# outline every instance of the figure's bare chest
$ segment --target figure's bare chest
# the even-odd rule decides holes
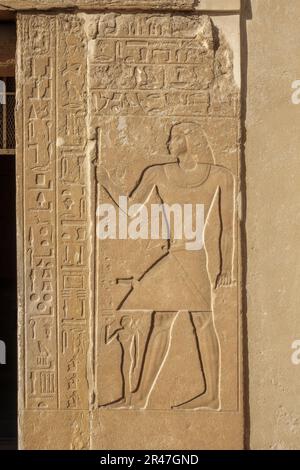
[[[187,182],[182,181],[181,186],[169,179],[165,178],[162,184],[157,187],[160,198],[164,204],[172,205],[177,204],[182,206],[190,204],[194,205],[199,204],[204,206],[205,213],[207,214],[214,200],[218,187],[214,180],[209,178],[205,181],[199,184],[192,185]]]

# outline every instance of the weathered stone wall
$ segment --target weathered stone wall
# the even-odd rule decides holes
[[[92,216],[90,208],[90,163],[86,155],[87,137],[86,127],[87,111],[87,46],[82,20],[75,16],[62,15],[58,16],[26,15],[18,19],[17,120],[17,138],[19,194],[20,207],[19,248],[23,247],[24,271],[19,318],[23,343],[20,349],[20,360],[23,365],[20,377],[21,383],[19,399],[19,407],[24,410],[20,432],[24,447],[42,447],[57,446],[64,436],[69,447],[74,447],[78,439],[83,447],[88,443],[88,433],[80,440],[87,418],[89,406],[89,386],[88,353],[90,342],[89,324],[92,311],[91,304],[91,268],[92,264],[90,235],[92,231]],[[53,431],[42,437],[42,429],[49,428],[50,421],[53,425]],[[70,411],[59,413],[53,411],[58,409]],[[35,440],[35,428],[38,433]],[[69,425],[62,424],[69,421]]]
[[[120,349],[128,334],[107,341],[108,336],[117,331],[109,321],[117,315],[103,299],[116,301],[131,283],[132,268],[125,283],[115,284],[114,279],[119,277],[120,266],[111,265],[112,256],[126,269],[139,258],[142,275],[150,258],[139,242],[137,253],[107,247],[96,240],[96,205],[103,197],[104,168],[127,192],[148,163],[166,163],[170,157],[164,145],[172,124],[178,122],[174,112],[183,106],[182,98],[170,100],[171,106],[161,106],[161,97],[170,90],[159,82],[159,63],[139,65],[139,89],[123,88],[135,75],[126,76],[115,91],[109,82],[109,67],[100,75],[103,57],[110,58],[114,68],[116,60],[109,47],[101,48],[101,41],[122,42],[114,31],[114,21],[102,37],[104,24],[93,15],[48,15],[19,16],[18,77],[18,157],[17,162],[19,258],[19,281],[20,447],[37,449],[124,448],[241,448],[243,444],[242,388],[232,364],[241,364],[242,345],[237,356],[234,310],[225,310],[231,321],[222,319],[215,308],[216,328],[221,343],[221,382],[221,412],[170,410],[172,397],[160,392],[150,395],[146,410],[112,409],[106,398],[122,388]],[[300,107],[292,103],[292,83],[299,78],[298,41],[298,19],[300,12],[297,0],[248,0],[243,2],[246,7],[247,29],[242,46],[246,109],[247,259],[248,339],[249,367],[245,375],[250,387],[249,408],[250,430],[250,444],[253,449],[299,449],[299,391],[297,367],[291,360],[293,342],[300,339],[298,328],[297,226],[299,158],[297,154],[299,135],[297,126]],[[214,155],[238,177],[235,128],[239,125],[238,115],[224,103],[213,111],[210,100],[216,77],[210,72],[206,90],[198,84],[193,92],[202,98],[185,106],[191,120],[201,122],[213,143]],[[238,16],[211,16],[213,23],[225,36],[234,59],[229,60],[229,81],[232,85],[231,65],[237,85],[239,81],[239,39]],[[195,5],[198,11],[239,10],[239,1],[203,0]],[[0,8],[19,9],[62,7],[62,2],[2,1]],[[181,330],[190,344],[191,324],[181,311],[173,327],[173,338],[181,340]],[[1,49],[1,74],[13,73],[13,53],[10,42]],[[183,341],[170,364],[164,372],[165,384],[174,379],[174,368],[188,352]],[[157,77],[151,101],[139,98],[148,94],[145,66],[154,68]],[[190,348],[187,369],[185,379],[190,388],[197,369],[194,349]],[[233,305],[232,294],[223,289],[218,295],[221,303]],[[209,72],[214,68],[209,45],[205,54]],[[7,27],[0,26],[1,44],[8,39]],[[102,8],[114,8],[113,1],[98,1]],[[104,90],[96,84],[101,77],[107,80]],[[181,81],[178,97],[187,93]],[[175,6],[165,0],[158,8]],[[127,1],[126,8],[136,8],[135,2]],[[113,385],[107,382],[112,371],[115,378]],[[190,9],[191,2],[182,0],[181,5]],[[130,158],[129,175],[123,173]],[[128,111],[138,103],[132,116]],[[69,6],[81,6],[70,0]],[[133,129],[140,129],[135,138]],[[232,346],[226,353],[226,343]]]
[[[243,448],[243,414],[241,284],[241,269],[238,212],[240,165],[239,16],[173,15],[169,13],[107,14],[61,13],[57,14],[20,14],[18,18],[17,111],[19,228],[19,257],[25,261],[19,270],[20,391],[20,443],[22,448],[50,449],[115,448]],[[115,203],[120,195],[128,195],[132,202],[197,203],[205,204],[205,249],[189,253],[171,232],[170,240],[98,240],[96,209],[100,203]]]
[[[2,0],[0,8],[20,11],[23,10],[30,10],[34,9],[41,10],[48,10],[56,8],[60,9],[73,8],[84,10],[88,9],[95,10],[99,9],[118,10],[142,9],[149,10],[163,10],[212,11],[240,11],[240,0],[121,0],[34,0]]]
[[[137,15],[88,16],[89,46],[88,68],[90,79],[90,131],[94,133],[95,157],[97,168],[97,203],[117,201],[119,195],[131,195],[131,203],[154,203],[160,200],[169,205],[184,202],[194,203],[203,199],[208,224],[212,228],[207,233],[207,270],[205,256],[183,252],[173,239],[174,247],[160,241],[112,240],[99,241],[96,246],[95,377],[95,400],[99,410],[93,413],[93,447],[136,448],[147,446],[169,448],[171,440],[174,447],[242,446],[242,388],[240,368],[242,362],[238,331],[240,327],[238,290],[239,278],[238,266],[239,260],[238,232],[234,242],[232,232],[234,195],[233,180],[237,196],[239,175],[239,91],[233,76],[233,56],[220,27],[208,16],[185,16],[136,14]],[[193,175],[179,169],[173,148],[175,139],[182,134],[190,135],[189,152],[196,154],[200,163],[213,163],[211,172],[205,164]],[[222,250],[223,272],[233,273],[233,278],[216,287],[216,280],[220,269],[218,248],[219,224],[213,199],[219,187],[221,192],[220,218],[235,247]],[[118,352],[118,341],[126,348],[126,331],[139,343],[135,359],[137,366],[126,378]],[[118,408],[123,409],[127,419],[121,419]],[[200,432],[209,426],[208,439]],[[222,441],[218,436],[220,427],[225,435]],[[191,190],[191,185],[198,183],[198,191]],[[227,427],[229,415],[234,427]],[[200,357],[196,347],[195,337],[199,345]],[[157,425],[161,431],[158,435],[155,431]]]

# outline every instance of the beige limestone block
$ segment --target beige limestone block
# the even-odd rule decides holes
[[[44,10],[48,10],[52,8],[68,8],[73,7],[81,9],[114,9],[112,8],[121,9],[180,9],[184,9],[188,10],[193,8],[195,1],[193,0],[3,0],[1,3],[3,7],[19,10],[35,9]]]
[[[292,364],[292,343],[300,339],[299,308],[299,213],[300,137],[299,132],[300,106],[292,103],[292,95],[297,90],[292,88],[293,81],[299,80],[299,27],[300,3],[293,0],[252,0],[252,10],[248,10],[247,30],[248,48],[247,139],[246,146],[248,276],[247,286],[250,387],[250,436],[252,449],[300,449],[300,411],[299,396],[300,392],[299,365]]]
[[[204,15],[160,13],[123,13],[97,14],[18,14],[17,108],[18,196],[19,253],[24,262],[19,264],[20,446],[25,449],[84,448],[238,449],[243,447],[244,431],[243,396],[243,370],[240,237],[238,206],[240,187],[240,130],[239,17],[235,15],[229,25],[227,16],[215,18]],[[203,205],[204,246],[196,251],[188,251],[188,235],[178,238],[171,219],[165,220],[168,237],[128,237],[127,231],[116,238],[99,239],[100,208],[102,203],[118,210],[119,196],[128,197],[128,204],[142,204],[142,210],[151,210],[150,204]],[[123,209],[120,220],[130,225],[127,209]],[[45,422],[51,423],[45,437],[41,431]]]
[[[125,15],[89,15],[86,25],[89,43],[90,128],[94,138],[94,157],[97,170],[97,204],[119,204],[119,196],[129,196],[128,204],[142,204],[144,208],[159,201],[167,205],[202,202],[205,208],[205,250],[189,252],[170,229],[170,240],[97,240],[95,250],[96,261],[95,360],[95,400],[93,404],[92,447],[137,448],[149,447],[167,449],[178,446],[186,448],[226,448],[243,446],[243,418],[241,368],[242,364],[240,303],[239,298],[239,234],[236,207],[236,199],[239,189],[239,88],[234,76],[234,54],[221,27],[227,23],[219,19],[215,25],[209,16],[150,15],[145,14]],[[239,18],[231,23],[238,39]],[[208,430],[208,435],[194,434],[197,427]],[[190,423],[182,433],[179,422]],[[125,424],[131,430],[125,436]],[[162,430],[158,439],[157,428]],[[219,425],[223,430],[220,438]]]
[[[91,450],[137,450],[141,449],[154,450],[212,450],[222,450],[226,449],[239,450],[243,448],[243,436],[240,413],[216,413],[212,416],[211,412],[203,411],[201,417],[192,412],[168,413],[164,411],[148,411],[146,418],[140,412],[123,410],[122,412],[114,410],[93,413],[91,444]],[[229,423],[230,419],[230,434],[228,431]]]
[[[65,430],[61,423],[63,416],[73,416],[72,411],[89,409],[89,372],[88,359],[92,294],[91,284],[91,251],[90,234],[91,230],[89,164],[85,151],[87,143],[86,121],[87,107],[87,79],[86,60],[87,50],[82,20],[76,16],[66,15],[53,16],[25,15],[18,18],[17,110],[18,198],[19,204],[18,215],[19,253],[23,253],[23,267],[19,266],[19,329],[22,339],[20,343],[20,375],[19,408],[34,412],[25,416],[20,434],[20,445],[24,448],[39,448],[43,446],[44,433],[38,432],[38,423],[46,417],[49,447],[60,447],[60,437],[65,440]],[[37,420],[32,429],[37,431],[36,438],[31,438],[31,432],[27,432],[27,420],[33,422]],[[60,410],[62,414],[50,412]]]
[[[90,428],[89,413],[86,411],[68,411],[64,410],[56,411],[27,410],[20,413],[19,418],[20,450],[32,449],[37,450],[89,450],[90,446]]]
[[[25,10],[29,9],[48,10],[54,8],[64,8],[93,9],[115,9],[119,10],[126,9],[159,10],[187,10],[218,11],[240,11],[240,0],[2,0],[0,8],[5,8],[15,10]]]

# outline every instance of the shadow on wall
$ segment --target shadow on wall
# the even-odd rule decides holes
[[[0,156],[0,231],[1,260],[0,267],[0,323],[1,341],[5,342],[6,361],[5,365],[0,360],[0,449],[14,448],[16,444],[17,434],[17,310],[16,277],[16,244],[15,177],[15,156]]]
[[[242,265],[242,289],[243,287],[242,298],[243,326],[243,349],[244,359],[243,363],[244,371],[244,405],[245,427],[244,446],[246,450],[250,449],[250,413],[249,390],[249,368],[248,345],[248,331],[247,314],[248,310],[247,299],[247,237],[246,229],[247,209],[246,167],[245,154],[245,147],[247,138],[246,121],[247,110],[248,72],[248,52],[247,29],[247,21],[252,20],[252,9],[251,0],[241,0],[241,59],[242,79],[241,102],[241,181],[242,203],[242,213],[243,215],[241,225],[241,253],[243,262]]]

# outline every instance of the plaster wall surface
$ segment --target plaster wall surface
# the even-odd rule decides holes
[[[248,17],[247,24],[248,52],[246,142],[247,224],[247,244],[248,248],[247,265],[248,278],[247,282],[250,402],[250,425],[251,447],[255,449],[299,449],[300,443],[300,368],[291,361],[293,352],[292,344],[300,338],[299,307],[299,241],[300,207],[299,192],[300,162],[299,158],[300,140],[299,130],[300,106],[292,103],[293,82],[299,79],[300,70],[298,56],[300,3],[292,0],[253,0],[248,2]]]

